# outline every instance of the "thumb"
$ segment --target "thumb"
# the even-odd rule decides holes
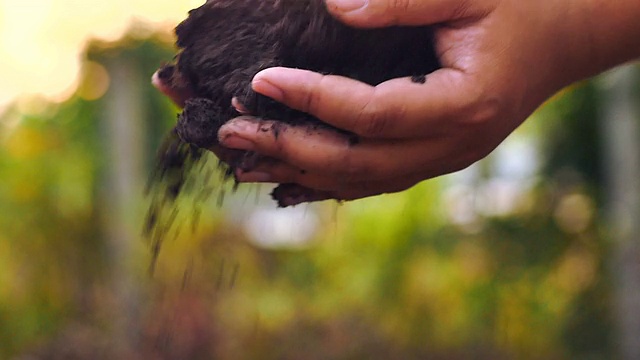
[[[480,16],[487,13],[490,7],[491,0],[379,0],[325,0],[328,11],[345,23],[352,26],[365,28],[382,27],[396,25],[414,26],[421,25],[427,25],[446,22]]]

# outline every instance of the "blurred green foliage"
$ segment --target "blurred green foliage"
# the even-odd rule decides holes
[[[310,244],[302,248],[267,249],[254,244],[241,223],[259,203],[252,201],[254,188],[241,188],[237,195],[218,208],[212,199],[196,232],[185,231],[165,242],[153,278],[144,273],[151,255],[143,238],[136,246],[146,250],[133,254],[136,291],[131,348],[118,346],[113,323],[118,319],[108,249],[104,202],[105,176],[104,99],[89,101],[77,95],[62,104],[19,104],[3,115],[0,146],[0,358],[116,358],[128,353],[127,358],[316,359],[563,359],[578,358],[605,359],[611,356],[610,294],[607,271],[607,244],[600,230],[601,181],[597,127],[598,88],[587,81],[561,93],[534,116],[536,124],[520,130],[541,140],[542,170],[519,204],[508,213],[488,214],[473,207],[474,220],[464,224],[453,222],[446,210],[450,177],[428,181],[406,192],[342,204],[328,203],[306,207],[318,216],[321,224]],[[145,80],[162,61],[171,60],[172,48],[156,40],[125,40],[116,44],[97,44],[88,51],[88,60],[100,64],[115,56],[130,59]],[[150,86],[144,86],[146,139],[142,142],[146,152],[151,155],[175,119],[176,109]],[[241,213],[228,211],[227,202],[243,202]],[[137,214],[141,228],[145,204],[142,199]],[[490,180],[490,171],[476,180],[479,184]],[[148,155],[147,172],[153,167],[153,156]]]

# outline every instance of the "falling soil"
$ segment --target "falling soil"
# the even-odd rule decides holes
[[[313,70],[320,73],[345,76],[373,85],[395,78],[408,77],[407,81],[422,83],[426,81],[425,76],[440,67],[433,46],[432,27],[391,27],[379,29],[358,29],[349,27],[337,21],[327,12],[323,0],[210,0],[198,8],[190,11],[188,18],[176,28],[178,53],[173,63],[163,66],[157,75],[164,86],[179,94],[188,95],[176,127],[159,153],[158,166],[153,178],[154,183],[163,183],[164,200],[174,200],[180,193],[191,169],[202,157],[203,149],[212,149],[226,166],[226,174],[231,175],[236,167],[247,171],[261,160],[258,156],[247,152],[222,148],[218,143],[217,132],[221,125],[240,114],[231,104],[232,98],[237,98],[250,114],[259,118],[274,119],[294,125],[322,124],[311,115],[291,109],[251,90],[251,80],[256,73],[269,67],[280,66]],[[287,195],[287,186],[273,193],[274,200]],[[150,210],[149,221],[150,230],[158,220]],[[351,144],[357,144],[357,137]]]

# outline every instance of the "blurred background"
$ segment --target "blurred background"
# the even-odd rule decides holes
[[[155,261],[153,242],[141,235],[150,201],[144,190],[160,143],[174,123],[178,110],[149,84],[152,72],[175,55],[172,29],[200,0],[0,0],[0,359],[636,359],[640,358],[640,129],[640,78],[633,64],[575,85],[554,97],[486,159],[461,172],[431,180],[402,193],[341,204],[329,202],[278,210],[268,196],[268,186],[242,186],[236,191],[213,175],[216,161],[210,158],[195,178],[200,187],[180,199]],[[202,202],[202,190],[212,195]]]

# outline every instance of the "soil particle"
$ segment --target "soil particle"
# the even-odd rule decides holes
[[[426,75],[422,74],[423,75],[414,75],[411,77],[411,81],[415,83],[423,84],[426,83]]]
[[[277,203],[279,207],[283,208],[291,205],[292,204],[297,204],[311,200],[309,194],[303,190],[303,188],[295,184],[281,184],[272,191],[271,196]]]

